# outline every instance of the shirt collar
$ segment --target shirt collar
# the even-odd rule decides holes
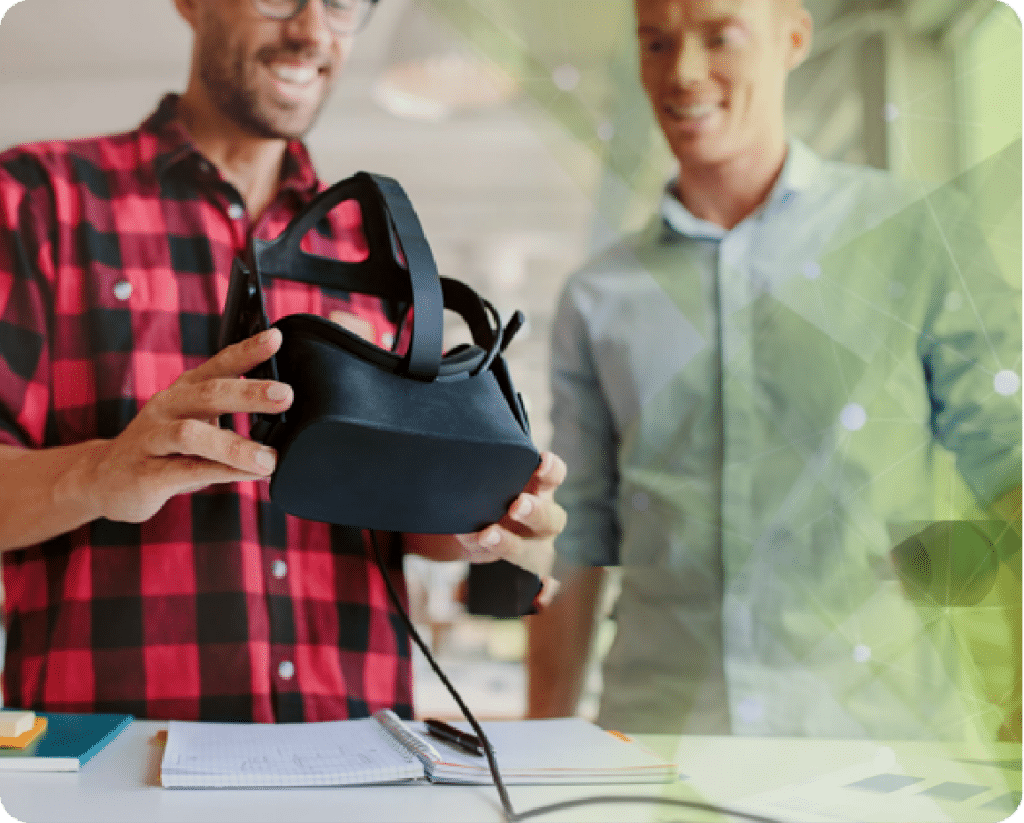
[[[178,94],[169,93],[162,98],[157,108],[142,124],[142,132],[154,139],[144,142],[149,148],[146,159],[154,164],[158,177],[162,178],[172,169],[180,166],[187,169],[195,176],[200,178],[214,173],[213,165],[206,159],[195,145],[185,126],[177,116]],[[311,195],[319,190],[320,184],[307,149],[300,140],[292,139],[287,144],[281,174],[280,191],[293,191],[300,195]]]
[[[820,167],[823,161],[802,142],[791,138],[788,143],[787,155],[777,181],[756,214],[764,214],[784,207],[791,197],[808,189],[819,176]],[[665,186],[660,208],[662,221],[668,228],[681,235],[701,239],[722,239],[728,232],[725,228],[696,217],[680,202],[673,192],[674,184],[674,179]]]

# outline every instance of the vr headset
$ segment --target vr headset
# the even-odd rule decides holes
[[[284,334],[281,350],[246,376],[284,381],[294,389],[294,404],[282,415],[252,415],[250,437],[277,450],[278,462],[270,483],[270,499],[288,513],[312,520],[386,531],[448,534],[473,532],[501,519],[540,463],[540,454],[531,439],[527,415],[501,355],[525,320],[518,310],[503,327],[497,310],[466,284],[440,276],[415,211],[400,184],[387,177],[361,172],[326,189],[306,206],[274,241],[253,240],[246,261],[235,259],[219,339],[220,349],[269,328],[262,289],[265,279],[292,280],[327,288],[374,295],[411,311],[411,333],[405,354],[383,350],[335,323],[314,314],[290,314],[272,323]],[[299,247],[302,240],[335,206],[346,200],[358,201],[369,254],[363,262],[344,262],[308,253]],[[516,572],[504,606],[476,605],[477,610],[525,613],[541,585],[536,576],[498,560]],[[462,316],[473,340],[442,354],[444,308]]]

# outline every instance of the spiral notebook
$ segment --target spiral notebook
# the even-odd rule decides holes
[[[486,757],[469,754],[428,734],[422,722],[403,721],[388,709],[367,718],[332,722],[281,724],[231,724],[170,721],[161,768],[162,786],[177,788],[337,786],[415,781],[468,784],[492,782]],[[579,717],[541,720],[499,721],[482,724],[493,748],[504,781],[509,784],[553,784],[670,782],[677,779],[678,768],[627,737],[606,731]]]

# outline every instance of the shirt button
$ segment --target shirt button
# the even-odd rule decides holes
[[[130,282],[126,280],[121,280],[116,283],[113,288],[113,291],[115,298],[121,301],[127,301],[131,296],[133,288]]]
[[[228,208],[228,214],[231,219],[241,219],[245,214],[245,210],[244,206],[238,203],[231,203]]]
[[[284,560],[278,559],[272,562],[271,570],[273,575],[276,579],[283,579],[287,573],[287,564]]]
[[[282,680],[289,680],[294,676],[295,670],[294,664],[290,661],[282,661],[278,667],[278,674]]]

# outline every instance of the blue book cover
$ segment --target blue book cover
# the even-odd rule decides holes
[[[127,727],[134,718],[129,714],[95,714],[49,713],[38,712],[37,716],[47,718],[47,727],[42,735],[24,749],[0,748],[0,771],[14,770],[29,771],[76,771]]]

